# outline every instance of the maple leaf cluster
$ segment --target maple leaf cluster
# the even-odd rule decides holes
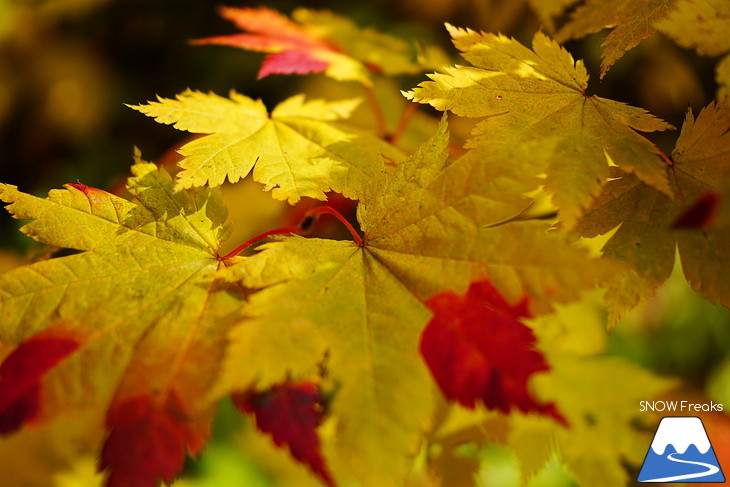
[[[454,151],[448,114],[430,122],[433,132],[412,151],[397,142],[402,133],[363,129],[351,119],[361,99],[330,101],[295,95],[268,111],[262,102],[232,91],[228,97],[194,91],[132,107],[155,120],[201,136],[181,146],[179,167],[172,171],[143,160],[137,150],[124,196],[75,182],[39,198],[0,184],[0,197],[15,218],[29,221],[20,230],[34,240],[75,252],[17,268],[0,276],[0,434],[9,435],[80,412],[94,412],[104,419],[98,466],[110,486],[170,484],[181,473],[187,456],[200,454],[207,441],[217,404],[225,397],[324,485],[400,485],[414,470],[414,457],[425,450],[430,479],[449,477],[435,466],[452,456],[451,437],[474,428],[508,432],[499,439],[514,450],[528,476],[558,457],[582,485],[619,485],[626,482],[625,460],[640,461],[626,446],[642,436],[632,427],[637,400],[665,390],[669,384],[623,359],[606,356],[603,347],[577,354],[545,332],[563,319],[561,310],[591,290],[602,289],[611,323],[646,299],[670,275],[677,248],[687,280],[709,300],[730,305],[728,280],[730,111],[722,60],[718,68],[720,96],[696,115],[689,111],[670,158],[642,134],[673,128],[641,108],[589,94],[586,67],[546,34],[537,32],[530,48],[509,37],[446,25],[467,64],[450,66],[438,49],[408,44],[327,12],[299,9],[289,18],[269,8],[224,8],[220,13],[245,33],[201,39],[197,44],[220,44],[268,53],[258,75],[322,73],[338,81],[355,81],[371,104],[375,78],[438,71],[402,95],[414,103],[403,112],[405,122],[419,104],[479,120],[462,150]],[[588,0],[555,35],[564,41],[610,25],[619,25],[605,40],[602,73],[655,28],[674,34],[678,17],[690,9],[719,29],[727,18],[722,1],[678,0],[672,8],[668,2]],[[344,196],[356,212],[354,223],[329,206],[307,211],[301,222],[259,236],[281,235],[239,256],[255,238],[230,253],[223,250],[231,230],[219,185],[250,177],[275,198],[293,205],[305,198],[327,200],[334,193]],[[346,224],[353,238],[341,240],[302,236],[323,213],[333,214]],[[704,31],[679,43],[713,55],[730,50],[715,32]],[[579,239],[609,234],[600,256],[593,256]],[[587,452],[579,447],[596,435],[608,435],[608,448]],[[541,199],[551,200],[550,219],[532,211]],[[649,27],[642,30],[623,21],[640,14]],[[606,399],[586,404],[575,399],[578,393]],[[583,332],[573,323],[566,333],[580,341]]]

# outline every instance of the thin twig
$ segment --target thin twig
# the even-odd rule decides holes
[[[407,127],[413,116],[417,111],[419,107],[419,104],[414,102],[409,104],[403,112],[399,121],[394,131],[387,137],[387,141],[392,144],[395,145]]]
[[[367,99],[373,113],[375,120],[377,133],[380,138],[387,139],[388,135],[388,131],[385,118],[376,96],[371,86],[362,85],[366,99]]]

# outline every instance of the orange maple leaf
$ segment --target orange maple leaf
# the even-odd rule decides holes
[[[222,7],[220,11],[221,16],[232,22],[246,33],[210,37],[193,41],[194,44],[213,44],[226,45],[259,52],[268,53],[259,71],[259,78],[274,74],[303,74],[322,73],[339,81],[357,81],[369,87],[372,83],[370,77],[372,73],[382,73],[387,75],[414,74],[427,69],[435,69],[434,63],[440,63],[443,56],[429,48],[432,56],[425,56],[423,49],[419,60],[415,60],[415,50],[407,43],[399,39],[371,29],[360,28],[350,20],[327,11],[319,11],[300,8],[294,11],[291,19],[276,11],[266,8],[242,8]]]
[[[269,53],[265,58],[258,74],[259,78],[274,74],[306,74],[323,72],[331,63],[333,58],[339,51],[332,45],[308,32],[299,25],[277,11],[263,7],[259,8],[242,8],[222,7],[220,11],[221,16],[232,22],[242,30],[250,32],[246,33],[211,37],[194,41],[195,44],[214,44],[225,45]]]

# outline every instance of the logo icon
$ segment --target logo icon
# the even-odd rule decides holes
[[[689,483],[698,482],[710,483],[715,482],[725,482],[725,478],[701,419],[697,417],[664,417],[658,427],[647,453],[637,480],[638,482],[657,483],[685,482]]]

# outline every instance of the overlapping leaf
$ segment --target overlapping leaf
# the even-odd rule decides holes
[[[36,335],[19,346],[0,364],[0,422],[0,434],[6,434],[16,430],[23,424],[31,421],[36,418],[41,407],[41,388],[40,383],[44,375],[75,350],[78,346],[77,341],[69,337],[40,336]]]
[[[21,229],[38,241],[81,251],[77,254],[56,258],[12,270],[0,276],[0,340],[28,353],[28,344],[59,337],[74,339],[69,353],[53,355],[59,364],[43,368],[34,379],[44,396],[40,414],[45,417],[81,409],[109,410],[107,421],[112,431],[104,448],[115,453],[103,456],[102,463],[113,471],[111,478],[123,485],[138,461],[117,455],[139,445],[157,453],[144,459],[146,481],[153,482],[159,477],[169,481],[181,467],[185,451],[199,452],[205,442],[212,414],[212,402],[205,398],[218,371],[228,329],[241,320],[242,290],[214,277],[222,263],[217,257],[218,246],[226,236],[225,211],[216,193],[207,188],[174,192],[172,178],[154,165],[137,160],[127,187],[139,204],[81,184],[70,184],[65,189],[51,191],[47,200],[28,195],[9,185],[0,185],[0,199],[11,204],[6,208],[18,219],[33,220]],[[30,382],[11,374],[0,377],[0,389],[11,395],[21,393]]]
[[[415,51],[404,42],[398,39],[371,29],[361,29],[348,19],[326,11],[318,11],[299,8],[292,13],[293,20],[273,10],[265,8],[228,8],[221,8],[221,15],[247,33],[212,37],[195,41],[199,44],[219,44],[268,53],[259,72],[259,77],[275,74],[298,74],[321,73],[340,81],[357,81],[369,86],[372,82],[370,78],[372,72],[390,75],[421,72],[424,68],[416,61]]]
[[[333,190],[351,198],[359,198],[367,182],[382,169],[383,159],[396,160],[402,157],[398,150],[375,137],[335,123],[349,116],[358,103],[355,99],[336,102],[317,100],[305,101],[304,96],[296,96],[283,101],[269,114],[261,101],[231,91],[230,99],[189,90],[172,99],[160,98],[158,102],[132,107],[162,123],[174,125],[177,129],[207,135],[182,146],[178,151],[185,157],[180,164],[183,169],[177,176],[175,187],[181,189],[205,185],[218,186],[226,180],[236,182],[253,170],[254,179],[266,185],[274,197],[294,203],[304,196],[324,200],[326,191]]]
[[[565,421],[553,404],[541,404],[532,397],[528,388],[528,381],[534,374],[550,370],[542,354],[535,347],[536,339],[531,329],[518,319],[528,316],[526,298],[516,305],[508,305],[489,281],[477,281],[472,283],[464,296],[449,292],[438,293],[427,300],[426,305],[435,313],[421,335],[420,350],[435,380],[446,397],[467,407],[474,408],[478,400],[488,408],[508,413],[514,409],[551,416],[560,421]]]
[[[343,464],[365,485],[393,485],[405,475],[433,411],[432,382],[418,352],[419,335],[431,315],[423,301],[435,293],[447,289],[463,292],[476,274],[487,276],[512,300],[526,293],[535,297],[535,309],[545,309],[554,301],[574,299],[576,290],[592,286],[596,277],[584,252],[573,247],[565,236],[549,233],[545,224],[511,223],[484,228],[480,225],[499,223],[523,210],[526,201],[499,200],[503,185],[519,185],[498,170],[468,156],[446,165],[447,132],[445,120],[436,134],[392,174],[386,173],[374,183],[365,204],[360,206],[359,219],[365,236],[362,247],[352,242],[293,237],[263,246],[263,250],[230,270],[229,277],[259,291],[252,295],[247,308],[252,320],[232,332],[229,359],[220,387],[224,390],[264,389],[288,379],[308,379],[324,368],[336,391],[329,410],[338,428],[336,447],[324,447],[335,474]]]
[[[674,265],[675,249],[679,250],[684,274],[693,287],[711,301],[730,305],[730,288],[727,277],[730,270],[730,227],[726,221],[719,221],[715,226],[702,223],[702,214],[682,222],[681,217],[688,218],[688,210],[697,209],[708,194],[722,194],[721,186],[730,176],[730,166],[726,155],[730,152],[730,109],[727,102],[712,104],[702,110],[696,119],[689,111],[673,154],[674,165],[667,168],[676,198],[671,199],[630,175],[619,177],[606,185],[604,191],[576,228],[586,237],[601,234],[619,228],[603,248],[604,255],[627,263],[630,273],[610,282],[609,304],[614,318],[652,294],[656,287],[668,278]]]
[[[271,74],[305,74],[322,72],[334,64],[340,64],[340,72],[342,63],[348,68],[345,72],[354,71],[348,75],[357,77],[366,76],[362,71],[363,67],[351,61],[327,42],[312,35],[299,25],[278,12],[267,8],[235,8],[225,7],[220,9],[221,16],[235,24],[239,28],[247,33],[211,37],[194,41],[197,44],[216,44],[233,46],[255,51],[268,52],[259,72],[259,79]],[[340,76],[346,76],[343,72]]]
[[[672,381],[659,377],[624,358],[606,355],[607,332],[600,302],[600,290],[584,296],[582,300],[564,305],[557,305],[554,313],[523,320],[535,333],[539,350],[550,366],[550,370],[536,375],[530,381],[530,392],[542,401],[553,401],[568,424],[562,424],[544,416],[532,414],[499,415],[489,411],[469,410],[454,405],[439,417],[446,418],[429,439],[436,445],[431,450],[444,452],[434,455],[431,466],[440,472],[447,468],[458,471],[446,471],[445,478],[459,478],[471,469],[476,470],[472,457],[455,457],[454,450],[468,440],[478,444],[495,442],[508,445],[518,459],[523,485],[544,485],[536,479],[547,465],[558,460],[579,485],[613,486],[625,484],[627,479],[626,463],[637,465],[643,458],[645,447],[651,439],[648,432],[651,415],[639,412],[639,400],[650,400],[674,385]]]
[[[188,446],[197,453],[202,447],[201,439],[190,429],[184,407],[180,404],[176,394],[172,393],[160,400],[146,393],[114,403],[106,419],[110,433],[101,452],[99,467],[109,471],[105,487],[127,487],[131,485],[155,485],[160,480],[170,484],[183,468]]]
[[[261,393],[241,393],[233,396],[234,403],[240,411],[254,416],[257,428],[270,436],[277,446],[288,448],[294,458],[303,463],[328,486],[334,487],[334,481],[324,462],[321,450],[321,444],[317,431],[323,420],[324,410],[324,400],[317,384],[306,382],[281,384]]]
[[[585,96],[588,76],[581,60],[575,63],[571,55],[541,33],[536,33],[531,50],[506,37],[448,26],[455,45],[473,66],[456,66],[441,73],[430,75],[431,80],[404,94],[407,98],[468,117],[485,117],[478,127],[469,146],[487,150],[512,164],[519,164],[526,174],[546,173],[545,187],[551,192],[564,220],[569,226],[590,203],[607,179],[609,160],[666,194],[671,193],[662,162],[656,147],[635,131],[649,132],[668,129],[669,125],[643,110],[595,96]]]
[[[608,27],[614,28],[606,37],[602,43],[603,47],[601,69],[601,79],[611,67],[628,51],[653,34],[656,30],[655,24],[666,17],[676,0],[589,0],[578,8],[572,13],[572,19],[556,33],[556,39],[561,43],[571,39],[576,39]]]
[[[700,55],[717,56],[730,52],[730,38],[727,34],[730,30],[730,3],[723,0],[678,0],[674,5],[668,15],[656,24],[657,29],[674,39],[681,46],[687,48],[695,48]],[[725,56],[716,67],[716,78],[719,86],[718,99],[722,99],[730,93],[730,56]]]
[[[206,135],[186,145],[177,183],[153,165],[137,160],[129,186],[134,202],[78,183],[39,199],[0,184],[0,197],[17,218],[33,220],[22,230],[35,239],[79,252],[9,271],[0,278],[0,434],[71,411],[105,414],[108,433],[99,458],[110,487],[170,483],[181,470],[187,453],[198,453],[205,442],[214,403],[224,394],[234,393],[238,407],[254,415],[258,426],[328,485],[400,485],[412,466],[412,458],[423,444],[437,411],[433,379],[450,398],[472,407],[476,400],[505,412],[518,409],[554,417],[488,414],[490,435],[514,448],[527,476],[558,457],[585,485],[620,485],[626,481],[624,462],[635,462],[647,439],[633,428],[638,403],[667,385],[626,360],[593,355],[606,343],[580,319],[581,332],[552,341],[563,329],[534,327],[539,343],[522,318],[574,299],[603,278],[613,318],[652,292],[665,277],[678,245],[687,278],[709,298],[728,304],[728,173],[730,116],[727,103],[709,106],[696,119],[689,114],[671,162],[664,166],[655,148],[635,131],[663,130],[669,126],[640,109],[585,94],[588,76],[582,64],[540,33],[530,50],[507,38],[448,27],[472,67],[453,67],[407,94],[409,98],[470,117],[484,117],[462,158],[449,162],[445,116],[436,134],[406,161],[386,143],[341,124],[357,104],[353,99],[335,103],[289,98],[269,114],[262,103],[232,92],[230,99],[191,91],[135,109],[182,130]],[[268,9],[223,9],[224,15],[249,33],[202,40],[269,52],[260,74],[318,72],[369,86],[371,73],[413,73],[422,68],[405,54],[407,46],[326,12],[297,10],[292,21]],[[227,235],[224,210],[215,192],[202,186],[237,180],[250,172],[279,198],[292,201],[334,190],[359,201],[358,219],[365,238],[357,243],[292,237],[265,245],[254,257],[221,259],[218,248]],[[603,71],[653,29],[652,24],[673,1],[608,2],[589,0],[563,32],[569,37],[615,21],[620,24],[607,39]],[[540,222],[523,221],[531,200],[523,196],[544,183],[569,227],[584,213],[577,230],[587,236],[616,231],[604,250],[604,261],[627,263],[628,274],[610,274],[567,236]],[[694,36],[712,0],[677,1],[679,11],[692,4],[700,12],[688,27]],[[532,0],[547,21],[571,0]],[[332,400],[324,415],[320,386]],[[659,28],[676,29],[674,13]],[[588,23],[585,12],[601,14]],[[717,73],[730,70],[725,59]],[[450,455],[456,441],[444,446]]]
[[[347,464],[351,474],[369,484],[390,485],[406,473],[410,463],[408,456],[416,453],[421,432],[426,429],[431,410],[430,379],[418,356],[417,345],[419,329],[429,317],[426,309],[377,261],[352,242],[334,241],[293,237],[282,242],[265,246],[266,250],[244,262],[245,273],[255,273],[243,281],[246,286],[265,289],[253,295],[248,307],[252,320],[236,330],[232,337],[228,364],[222,387],[232,390],[248,389],[252,385],[265,390],[289,377],[307,379],[314,377],[323,361],[329,377],[337,386],[329,414],[337,418],[339,458],[327,458],[336,474],[338,465]]]
[[[512,415],[508,418],[510,425],[505,442],[511,446],[520,460],[523,473],[528,478],[538,471],[552,458],[558,457],[574,475],[579,484],[600,487],[625,485],[628,479],[625,463],[635,465],[642,461],[650,437],[646,428],[639,427],[654,420],[651,415],[639,412],[639,400],[652,400],[675,385],[673,381],[660,377],[622,357],[606,355],[607,332],[601,309],[595,305],[601,300],[585,296],[582,301],[558,306],[555,313],[538,317],[528,321],[538,338],[539,347],[546,357],[551,368],[549,372],[537,375],[532,382],[534,393],[543,400],[553,401],[567,420],[568,427],[564,427],[543,417]]]
[[[569,427],[565,428],[540,416],[511,416],[511,427],[507,443],[514,449],[526,473],[534,474],[556,453],[574,474],[580,485],[607,487],[623,485],[629,480],[625,466],[626,462],[636,465],[641,461],[650,437],[634,426],[648,419],[646,415],[642,418],[638,407],[639,401],[652,399],[669,388],[670,382],[662,379],[621,357],[600,356],[584,358],[568,356],[548,357],[552,368],[551,373],[538,375],[534,381],[535,388],[543,399],[554,401],[567,420]]]

